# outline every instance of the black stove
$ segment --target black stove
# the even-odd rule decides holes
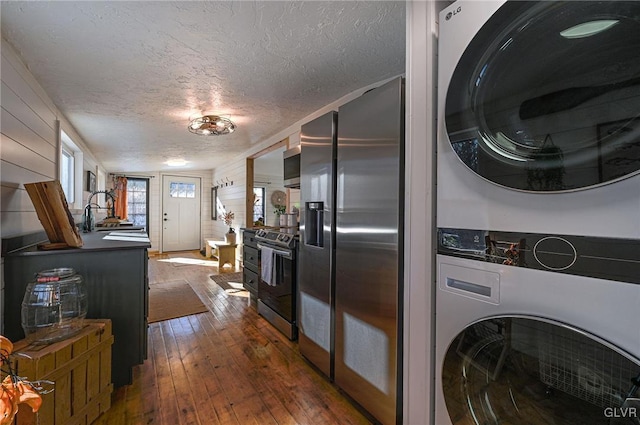
[[[258,312],[291,340],[297,339],[296,309],[297,287],[297,245],[298,241],[297,228],[280,228],[276,229],[260,229],[256,231],[255,238],[260,251],[261,265],[261,273],[258,282]]]

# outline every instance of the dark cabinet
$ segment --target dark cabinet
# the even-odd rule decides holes
[[[87,318],[107,318],[112,320],[114,340],[112,355],[112,382],[116,387],[132,383],[132,366],[143,363],[147,356],[148,271],[148,253],[149,243],[103,240],[107,232],[82,234],[84,244],[82,248],[60,250],[40,251],[31,248],[10,253],[5,256],[4,272],[5,288],[4,335],[14,341],[21,340],[25,336],[21,326],[21,304],[27,284],[33,280],[35,273],[43,270],[62,267],[70,267],[83,277],[88,297],[88,309]]]
[[[260,273],[260,255],[255,238],[256,231],[251,229],[243,229],[243,285],[250,293],[252,299],[257,299],[258,289],[258,284]]]

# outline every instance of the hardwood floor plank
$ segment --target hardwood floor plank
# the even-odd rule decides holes
[[[190,384],[182,361],[173,330],[170,323],[177,319],[160,322],[160,326],[163,334],[166,348],[169,367],[171,371],[172,382],[176,397],[179,416],[171,418],[174,423],[182,423],[186,425],[200,425],[196,412],[195,404],[190,389]]]
[[[215,369],[217,367],[217,360],[222,356],[227,355],[226,349],[223,345],[216,342],[216,332],[208,319],[205,315],[189,316],[190,323],[197,323],[198,328],[203,335],[202,344],[201,348],[206,355],[206,367],[205,371],[207,379],[205,384],[216,413],[216,417],[219,422],[224,425],[237,425],[239,423],[231,405],[215,373]]]
[[[175,393],[173,381],[172,371],[169,364],[169,360],[164,335],[161,326],[161,322],[150,324],[150,333],[154,341],[154,359],[156,366],[155,370],[159,397],[163,401],[160,411],[160,423],[163,425],[168,425],[175,423],[175,419],[179,417],[178,401]]]
[[[198,334],[196,334],[188,319],[184,316],[183,318],[171,320],[170,324],[173,330],[188,384],[194,404],[197,408],[196,415],[200,424],[208,424],[215,425],[220,424],[216,417],[216,413],[206,385],[208,378],[205,372],[207,360],[200,355],[201,352]]]
[[[148,351],[147,360],[140,367],[140,381],[134,379],[134,383],[139,382],[142,392],[142,396],[141,400],[143,413],[143,424],[157,424],[161,422],[160,417],[160,406],[161,401],[159,395],[159,390],[156,378],[156,362],[153,354],[155,351],[157,342],[150,338],[148,339]]]
[[[116,389],[112,397],[112,407],[93,424],[100,425],[188,425],[244,425],[248,424],[271,425],[363,425],[371,423],[341,394],[338,389],[309,365],[300,354],[297,343],[290,341],[257,313],[247,297],[236,296],[226,292],[208,276],[220,272],[210,261],[202,265],[184,265],[177,267],[163,260],[169,256],[161,255],[149,259],[149,283],[182,279],[187,280],[210,312],[150,324],[148,335],[149,347],[148,360],[134,369],[134,382],[130,385]]]

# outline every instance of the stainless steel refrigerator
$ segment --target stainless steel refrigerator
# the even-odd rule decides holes
[[[335,113],[326,114],[301,128],[301,237],[299,261],[299,294],[300,352],[382,424],[402,423],[402,312],[404,169],[404,86],[402,78],[397,78],[340,107],[336,118]]]

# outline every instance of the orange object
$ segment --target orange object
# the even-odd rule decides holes
[[[31,384],[22,380],[9,373],[4,379],[0,385],[0,425],[10,425],[18,411],[18,404],[25,403],[31,407],[33,412],[37,412],[42,403],[42,399],[39,393],[35,390]],[[0,335],[0,359],[2,364],[9,362],[9,356],[13,351],[13,343],[7,338]]]

